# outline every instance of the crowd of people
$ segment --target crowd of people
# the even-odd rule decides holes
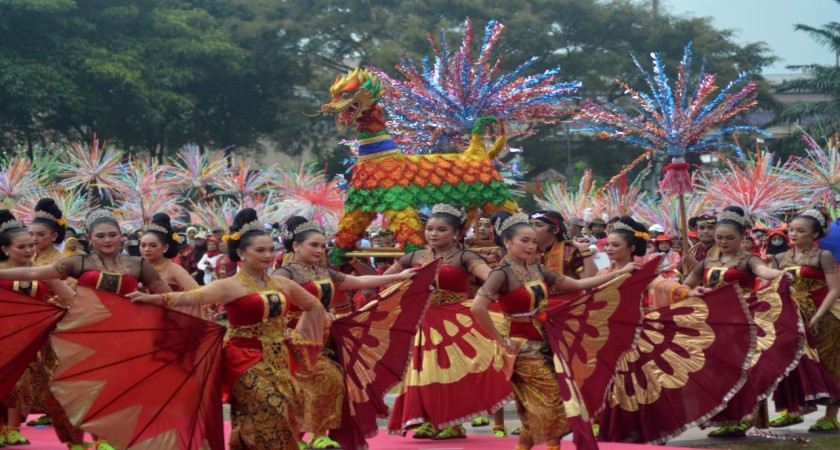
[[[360,255],[335,268],[325,262],[331,239],[315,220],[295,216],[280,224],[263,224],[252,208],[239,211],[228,230],[202,228],[199,224],[178,228],[165,213],[156,213],[142,229],[125,234],[110,210],[96,209],[87,217],[85,230],[69,229],[53,199],[42,199],[30,224],[21,223],[7,210],[0,210],[0,288],[71,308],[77,285],[100,290],[226,325],[224,394],[231,407],[232,432],[228,444],[234,449],[346,448],[348,409],[348,373],[356,370],[335,354],[343,352],[342,341],[325,338],[326,322],[341,320],[379,300],[376,294],[392,284],[412,279],[419,268],[438,262],[428,307],[416,317],[417,337],[396,352],[411,358],[389,415],[388,432],[441,441],[467,437],[467,427],[493,426],[494,436],[519,435],[517,449],[526,450],[543,443],[553,450],[570,430],[544,319],[549,306],[566,295],[595,288],[649,264],[656,264],[656,277],[637,301],[644,308],[638,345],[627,347],[603,405],[595,405],[594,432],[604,441],[661,443],[694,425],[715,426],[711,437],[742,437],[750,427],[783,427],[800,422],[819,405],[828,405],[826,415],[812,423],[811,431],[837,431],[840,399],[840,278],[836,256],[818,246],[828,229],[829,217],[814,208],[798,212],[773,231],[751,223],[740,207],[731,206],[690,219],[685,246],[681,236],[667,236],[660,224],[642,224],[630,216],[584,222],[547,210],[513,214],[502,211],[468,225],[467,212],[457,205],[438,204],[422,219],[425,248],[397,256],[400,247],[387,227],[359,242]],[[2,397],[1,446],[28,443],[22,424],[30,413],[43,413],[37,424],[53,424],[57,437],[72,450],[112,448],[107,435],[94,437],[91,445],[71,417],[79,417],[49,389],[59,359],[48,344]],[[305,371],[296,369],[297,341],[317,346],[318,356]],[[513,400],[523,426],[508,431],[500,409]],[[769,421],[767,402],[772,399],[781,414]],[[690,406],[674,415],[676,398]],[[589,321],[584,307],[573,320]],[[733,282],[739,289],[721,288]]]

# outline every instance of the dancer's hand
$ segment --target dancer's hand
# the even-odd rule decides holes
[[[640,268],[640,264],[633,262],[631,262],[626,265],[616,272],[620,274],[629,273],[636,270]]]
[[[809,324],[810,329],[815,337],[818,333],[818,324],[821,319],[821,317],[814,315],[810,321]]]
[[[136,291],[125,295],[133,302],[138,302],[149,303],[157,305],[162,305],[162,296],[159,294],[147,294]]]
[[[504,349],[506,353],[514,355],[518,353],[519,348],[520,344],[519,343],[508,338],[505,338],[496,342]]]
[[[695,297],[699,298],[703,297],[706,293],[712,290],[712,289],[700,286],[697,286],[691,291],[686,295],[689,297]]]
[[[407,280],[413,278],[419,268],[410,268],[404,270],[398,274],[399,281],[400,280]]]
[[[582,237],[577,237],[573,239],[572,243],[579,251],[583,252],[589,250],[591,245],[589,239]]]

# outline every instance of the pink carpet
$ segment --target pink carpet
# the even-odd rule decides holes
[[[472,435],[465,439],[452,440],[440,442],[425,440],[416,440],[409,437],[389,436],[383,430],[378,436],[369,441],[371,450],[486,450],[510,450],[515,447],[516,439],[512,438],[501,439],[488,436]],[[37,428],[25,426],[21,429],[24,435],[33,445],[21,447],[10,447],[24,450],[67,450],[66,446],[60,444],[53,431],[52,427]],[[603,450],[636,450],[662,448],[661,446],[652,446],[610,443],[602,443],[599,447]],[[575,446],[570,442],[563,442],[562,450],[574,450]],[[230,422],[225,422],[226,434],[230,429]],[[676,447],[667,447],[671,449],[691,450],[686,448]],[[546,447],[537,445],[538,450]]]

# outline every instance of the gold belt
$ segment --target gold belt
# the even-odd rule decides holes
[[[452,291],[437,289],[432,292],[430,299],[430,304],[434,305],[437,304],[442,304],[459,303],[468,300],[467,296],[465,294],[457,293]]]
[[[284,317],[274,317],[257,324],[242,326],[229,326],[225,337],[225,341],[235,337],[244,338],[280,338],[284,337],[286,328],[286,321]]]

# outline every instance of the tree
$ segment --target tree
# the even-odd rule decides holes
[[[788,105],[780,116],[780,120],[790,122],[798,122],[803,121],[804,128],[816,135],[830,134],[840,130],[840,65],[831,66],[815,64],[788,66],[788,67],[803,72],[807,77],[790,81],[779,87],[780,91],[816,94],[825,99],[815,101],[795,103]],[[806,32],[819,43],[825,46],[840,57],[840,22],[830,22],[820,27],[815,27],[803,24],[797,24],[794,29]]]

